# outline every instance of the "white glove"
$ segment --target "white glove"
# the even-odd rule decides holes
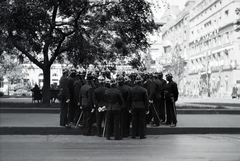
[[[102,109],[103,112],[106,111],[106,106],[103,106]]]
[[[66,103],[69,103],[70,101],[70,99],[68,99],[67,98]]]
[[[153,103],[153,100],[149,100],[149,103]]]
[[[94,107],[91,111],[92,114],[95,110]]]

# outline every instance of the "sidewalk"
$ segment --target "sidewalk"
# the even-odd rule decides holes
[[[162,125],[158,127],[147,127],[147,135],[174,134],[210,134],[208,133],[217,134],[240,134],[240,100],[224,99],[211,99],[179,99],[178,103],[179,105],[186,104],[190,105],[194,103],[202,103],[202,106],[217,106],[210,104],[217,103],[231,103],[234,107],[222,108],[216,108],[202,109],[200,108],[196,109],[192,108],[186,109],[177,109],[178,117],[178,122],[177,127],[172,128],[166,125]],[[29,108],[9,107],[2,107],[0,110],[0,135],[67,135],[79,135],[83,132],[81,128],[75,129],[73,126],[70,130],[59,126],[59,115],[60,111],[59,108]],[[0,99],[0,102],[21,102],[30,103],[32,99],[28,98],[23,98],[17,99],[11,98],[5,99]],[[96,129],[94,126],[92,133],[96,133]]]
[[[177,127],[173,128],[168,125],[162,125],[158,127],[153,127],[147,126],[147,134],[155,135],[166,134],[210,134],[208,133],[217,134],[240,134],[240,115],[226,114],[178,114],[178,122]],[[11,135],[20,134],[20,135],[24,134],[47,135],[79,135],[83,132],[81,128],[75,129],[73,126],[70,130],[59,126],[59,114],[53,113],[0,113],[0,135]],[[93,132],[94,134],[97,128],[93,127]]]

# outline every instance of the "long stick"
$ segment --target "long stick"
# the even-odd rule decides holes
[[[161,123],[160,118],[155,108],[154,104],[152,104],[154,110],[156,114],[159,121],[159,123],[160,121]]]
[[[83,112],[82,110],[81,113],[77,122],[75,126],[75,130],[76,129],[81,119]]]
[[[105,117],[104,127],[103,132],[102,138],[103,137],[104,137],[106,129],[107,117]]]

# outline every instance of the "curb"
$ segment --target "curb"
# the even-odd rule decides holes
[[[175,127],[173,128],[169,127],[165,127],[153,128],[149,127],[148,129],[147,127],[146,134],[149,135],[155,135],[176,134],[240,134],[240,127],[236,127],[232,128],[228,127]],[[0,127],[0,135],[82,135],[83,130],[80,128],[74,129],[76,128],[67,129],[63,127]],[[94,127],[93,126],[92,131],[93,135],[97,134],[96,133],[96,128]]]

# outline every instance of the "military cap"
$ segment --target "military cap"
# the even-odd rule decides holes
[[[93,77],[91,73],[90,73],[88,74],[87,75],[87,79],[88,81],[93,80]]]
[[[135,79],[135,83],[142,82],[143,80],[141,76],[139,75],[137,75]]]
[[[68,72],[68,69],[63,69],[62,72],[64,74]]]
[[[171,73],[167,73],[169,74],[166,74],[166,78],[172,78],[173,77]]]
[[[105,81],[106,84],[110,84],[110,79],[106,78]]]
[[[104,83],[105,80],[103,76],[101,74],[98,78],[98,79],[100,83]]]
[[[117,83],[115,79],[112,78],[110,81],[110,85],[113,85]]]
[[[127,76],[124,77],[124,82],[130,82],[132,80]]]
[[[124,82],[124,77],[121,75],[120,74],[117,78],[117,82]]]

